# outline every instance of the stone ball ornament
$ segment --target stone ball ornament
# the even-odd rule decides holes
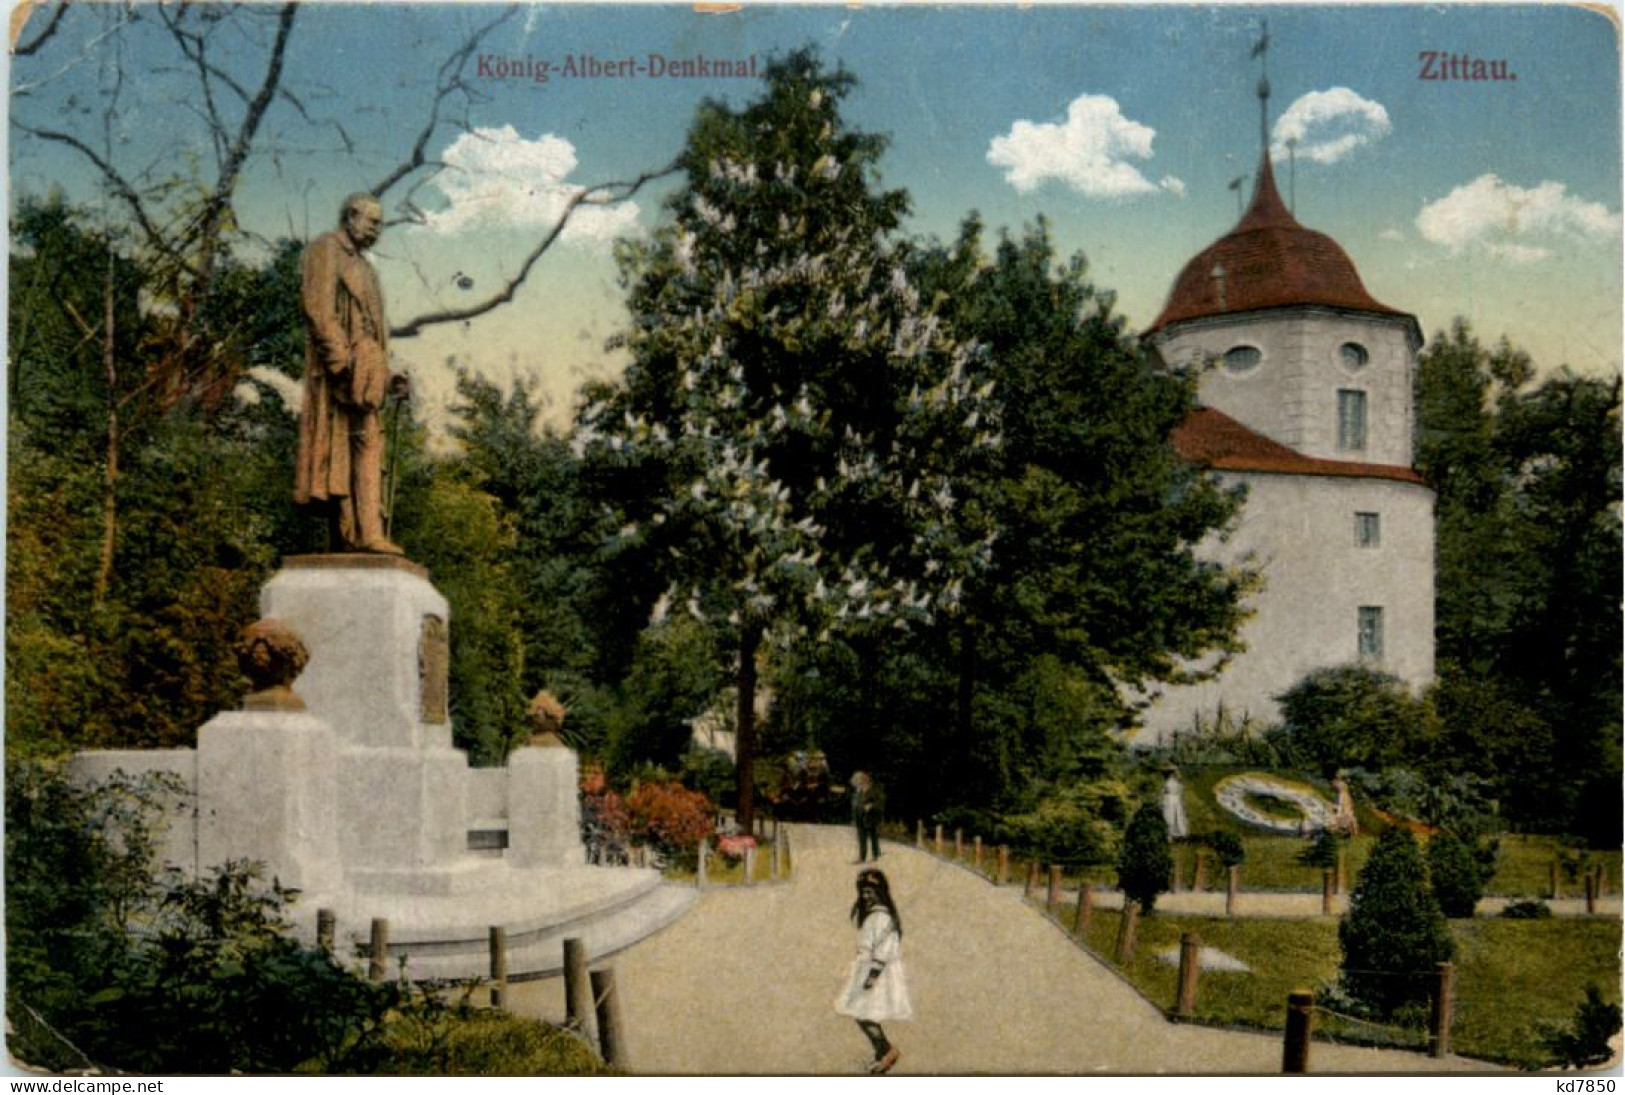
[[[303,641],[289,626],[275,619],[261,619],[244,629],[235,647],[239,668],[250,681],[251,689],[244,702],[245,710],[304,710],[304,703],[290,688],[309,662],[309,653]]]
[[[1220,807],[1247,824],[1276,832],[1301,834],[1331,827],[1335,821],[1335,808],[1313,788],[1305,784],[1262,773],[1247,773],[1223,778],[1214,786],[1213,793]],[[1248,801],[1249,796],[1277,801],[1295,808],[1299,815],[1296,819],[1267,814],[1259,810]]]

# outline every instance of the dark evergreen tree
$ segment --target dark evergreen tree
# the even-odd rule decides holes
[[[1127,899],[1136,902],[1144,913],[1151,914],[1158,895],[1168,890],[1174,864],[1167,827],[1158,802],[1146,802],[1136,810],[1127,827],[1117,865],[1119,887]]]
[[[1488,879],[1485,865],[1466,842],[1449,830],[1443,830],[1429,838],[1426,853],[1427,866],[1431,889],[1442,912],[1448,918],[1471,918]]]
[[[1414,837],[1404,828],[1392,827],[1383,832],[1358,876],[1350,898],[1349,910],[1338,926],[1342,954],[1342,984],[1349,995],[1382,1016],[1390,1016],[1403,1006],[1424,1003],[1434,983],[1436,964],[1453,958],[1455,945],[1444,916],[1430,888],[1422,857]]]

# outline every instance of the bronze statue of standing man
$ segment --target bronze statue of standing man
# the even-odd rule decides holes
[[[404,552],[385,536],[382,483],[385,442],[379,413],[390,390],[403,391],[404,377],[391,380],[388,365],[388,331],[381,288],[375,271],[364,253],[379,237],[383,218],[379,201],[369,193],[352,194],[344,203],[339,229],[319,236],[304,250],[302,303],[308,336],[294,488],[295,503],[324,503],[329,509],[331,544],[337,550],[399,555]]]

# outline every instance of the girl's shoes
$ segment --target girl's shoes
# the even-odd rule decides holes
[[[900,1051],[892,1045],[882,1057],[876,1060],[869,1070],[871,1074],[882,1075],[890,1071],[900,1058]]]

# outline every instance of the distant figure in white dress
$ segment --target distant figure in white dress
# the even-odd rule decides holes
[[[857,897],[850,915],[859,928],[857,955],[851,967],[846,986],[835,1002],[836,1013],[854,1018],[874,1048],[875,1059],[869,1070],[874,1075],[887,1073],[899,1059],[900,1051],[889,1042],[880,1024],[885,1021],[907,1021],[913,1017],[901,952],[902,927],[886,876],[879,869],[863,869],[857,876]]]
[[[1183,785],[1176,768],[1170,767],[1166,770],[1166,776],[1161,799],[1161,808],[1170,840],[1176,840],[1189,837],[1189,825],[1183,798]]]

